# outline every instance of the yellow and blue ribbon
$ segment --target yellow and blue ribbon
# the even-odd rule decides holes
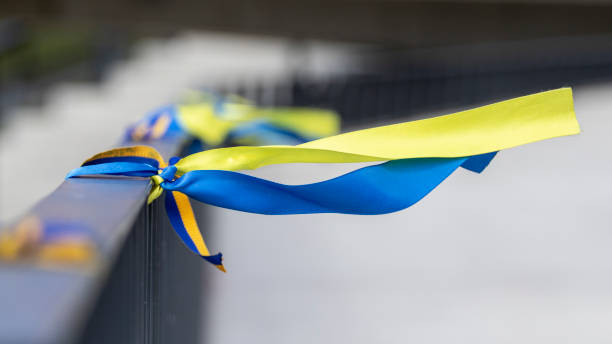
[[[28,215],[12,227],[0,233],[0,259],[6,261],[22,261],[27,260],[39,263],[56,263],[76,265],[86,265],[94,260],[98,255],[99,238],[91,228],[79,222],[57,219],[42,219],[33,215]]]
[[[150,202],[166,190],[166,208],[176,231],[190,249],[221,269],[221,254],[211,256],[201,236],[189,205],[188,197],[217,206],[259,214],[303,214],[312,213],[383,214],[402,210],[419,201],[460,166],[478,173],[484,169],[499,150],[555,137],[576,134],[581,131],[574,114],[571,88],[564,88],[518,98],[449,115],[351,132],[292,146],[228,147],[199,152],[180,159],[173,158],[168,167],[152,148],[144,146],[121,148],[99,154],[68,174],[67,178],[95,174],[151,176],[154,186],[149,197]],[[235,171],[258,168],[267,164],[305,163],[321,163],[382,162],[321,182],[303,185],[286,185],[246,175]]]
[[[125,141],[138,142],[158,139],[184,132],[188,133],[201,141],[208,146],[216,146],[226,142],[231,142],[235,144],[258,144],[285,143],[290,142],[296,144],[306,142],[338,133],[339,129],[339,115],[329,110],[310,108],[261,108],[238,96],[222,96],[209,92],[194,92],[186,100],[173,104],[167,104],[155,110],[126,131]]]

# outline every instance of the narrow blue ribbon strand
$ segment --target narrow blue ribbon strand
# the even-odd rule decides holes
[[[66,178],[89,175],[113,175],[132,176],[149,177],[157,174],[158,167],[142,162],[105,162],[95,165],[88,165],[73,169],[68,174]]]

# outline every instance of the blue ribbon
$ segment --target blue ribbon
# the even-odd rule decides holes
[[[477,156],[457,158],[428,158],[396,160],[362,168],[329,180],[305,185],[286,185],[232,171],[210,170],[190,171],[174,181],[168,180],[160,185],[166,190],[181,192],[192,198],[205,203],[221,207],[253,213],[273,215],[319,213],[336,213],[369,215],[390,213],[404,209],[419,201],[438,185],[460,166],[475,172],[482,172],[497,152]]]
[[[404,209],[419,201],[438,185],[460,166],[475,172],[482,172],[497,153],[493,153],[457,158],[425,158],[396,160],[362,168],[329,180],[305,185],[286,185],[232,171],[212,170],[200,170],[188,172],[175,180],[176,167],[169,165],[159,175],[165,180],[161,184],[162,188],[168,191],[177,191],[199,201],[216,206],[253,213],[276,215],[287,214],[326,213],[365,214],[384,214]],[[84,166],[73,170],[68,174],[67,178],[85,175],[99,174],[132,176],[136,175],[145,177],[159,174],[157,167],[146,162],[136,162],[114,161],[108,159],[100,164]],[[120,160],[131,159],[124,157]]]

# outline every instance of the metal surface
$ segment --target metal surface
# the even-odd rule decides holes
[[[200,323],[200,308],[202,293],[202,260],[186,249],[170,225],[161,202],[156,202],[142,209],[125,243],[91,315],[80,340],[81,343],[198,343]]]
[[[91,228],[96,235],[100,256],[98,263],[85,270],[59,267],[47,267],[26,262],[0,265],[0,343],[62,343],[74,341],[80,334],[101,290],[105,296],[109,292],[102,288],[115,261],[119,271],[127,267],[120,267],[126,259],[124,255],[135,255],[132,261],[143,260],[149,265],[155,252],[152,245],[162,245],[156,236],[161,234],[154,227],[159,219],[152,221],[152,216],[161,216],[157,205],[145,209],[130,235],[130,230],[145,202],[150,186],[147,178],[75,178],[63,182],[58,189],[36,205],[30,213],[44,220],[65,220],[76,221]],[[148,266],[148,270],[140,272],[146,276],[124,276],[128,280],[138,283],[127,293],[148,293],[157,292],[153,284],[154,274],[159,272],[159,266]],[[184,139],[178,137],[153,144],[166,159],[179,152]],[[146,239],[146,252],[135,250],[129,245],[140,245],[138,241]],[[135,313],[131,315],[145,322],[144,326],[152,326],[151,320],[140,318],[140,314]],[[122,314],[118,305],[114,305],[116,317]],[[126,248],[116,261],[120,249],[125,243]],[[151,342],[146,338],[139,338],[139,342]],[[143,215],[149,219],[143,224]],[[121,272],[112,272],[113,278]],[[146,314],[152,314],[151,310],[147,309]],[[142,298],[133,300],[140,303]],[[169,249],[162,246],[161,251]],[[115,298],[114,302],[123,302]],[[125,240],[129,234],[131,239]]]

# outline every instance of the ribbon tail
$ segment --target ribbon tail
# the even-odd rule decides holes
[[[486,153],[469,157],[466,161],[462,163],[461,167],[462,167],[473,172],[480,173],[488,166],[491,161],[496,155],[499,152],[495,151],[495,152]]]
[[[222,263],[222,254],[218,253],[214,255],[211,255],[204,241],[195,219],[194,213],[188,198],[185,194],[174,191],[165,192],[165,203],[167,214],[174,229],[186,246],[192,251],[200,256],[205,260],[224,272],[226,271]]]

